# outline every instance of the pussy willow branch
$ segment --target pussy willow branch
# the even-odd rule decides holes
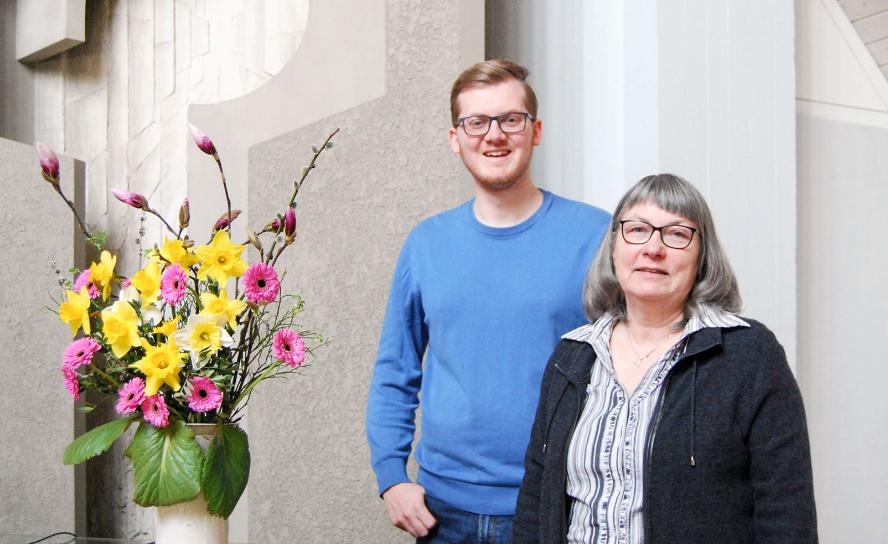
[[[322,152],[330,147],[333,137],[341,130],[337,128],[329,134],[319,148],[316,148],[311,160],[307,166],[303,168],[302,174],[300,179],[294,183],[294,190],[288,202],[288,207],[293,206],[297,195],[311,171],[316,167],[316,163]],[[292,239],[287,241],[275,252],[276,239],[268,253],[267,262],[272,266],[276,265],[277,261],[284,250],[293,243]],[[278,235],[284,228],[283,220]]]
[[[298,192],[311,170],[315,168],[315,164],[318,158],[323,151],[328,148],[328,145],[334,136],[341,130],[337,128],[330,134],[319,148],[315,152],[308,166],[303,169],[302,175],[298,182],[295,185],[293,193],[289,199],[288,206],[292,206],[294,202]]]

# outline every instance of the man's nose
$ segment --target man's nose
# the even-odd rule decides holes
[[[506,133],[501,128],[499,119],[491,119],[490,124],[489,130],[485,136],[488,139],[495,140],[500,139],[504,137]]]

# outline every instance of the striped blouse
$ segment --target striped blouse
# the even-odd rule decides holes
[[[644,527],[642,518],[644,453],[645,442],[665,377],[684,351],[687,338],[700,329],[712,327],[726,328],[749,325],[738,317],[707,306],[699,306],[689,319],[679,339],[653,365],[629,397],[614,374],[609,347],[611,334],[617,322],[611,314],[603,316],[595,322],[569,332],[563,338],[590,343],[596,353],[598,364],[594,365],[587,390],[588,396],[568,448],[567,471],[567,494],[572,500],[568,542],[572,544],[640,544],[644,543]]]

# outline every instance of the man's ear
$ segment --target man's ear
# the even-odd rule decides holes
[[[458,137],[457,128],[451,127],[448,132],[448,135],[452,151],[454,154],[459,155],[460,153],[460,146]]]
[[[532,137],[532,144],[537,147],[541,142],[543,130],[542,121],[536,118],[532,123],[532,127],[533,132]]]

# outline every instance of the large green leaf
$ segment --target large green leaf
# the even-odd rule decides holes
[[[208,510],[211,514],[225,518],[229,517],[246,487],[249,478],[250,458],[247,434],[236,426],[222,425],[221,430],[213,439],[207,450],[207,455],[203,470],[202,479],[204,496],[208,504]]]
[[[166,506],[194,499],[200,492],[200,481],[203,452],[195,440],[193,432],[180,420],[175,420],[167,427],[160,429],[142,421],[125,455],[132,461],[135,482],[134,501],[141,506]]]
[[[68,445],[64,451],[63,464],[78,464],[104,452],[110,447],[112,443],[124,433],[134,418],[123,418],[106,423],[83,434]]]

